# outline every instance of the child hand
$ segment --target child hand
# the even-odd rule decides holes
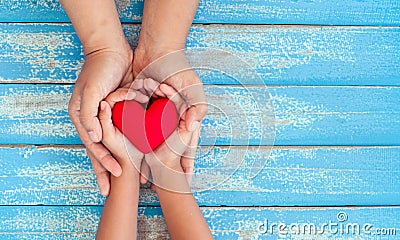
[[[180,116],[180,123],[184,123],[187,125],[187,121],[186,116],[189,106],[186,102],[181,96],[174,88],[169,85],[160,83],[150,78],[144,79],[136,79],[132,84],[131,88],[144,94],[150,95],[154,98],[165,97],[173,101],[177,109]],[[200,127],[201,123],[197,122],[197,126],[192,130],[194,135],[187,146],[186,150],[181,154],[180,161],[181,166],[185,174],[188,183],[190,184],[193,173],[194,164],[194,160],[200,134]],[[150,173],[150,169],[146,162],[144,162],[141,167],[141,176],[140,181],[142,184],[146,183],[149,177]],[[186,131],[188,129],[186,125]]]
[[[185,119],[181,119],[178,128],[167,138],[165,142],[158,147],[155,151],[145,155],[145,159],[151,171],[153,179],[153,184],[157,186],[171,191],[180,192],[190,192],[189,184],[186,180],[186,176],[184,167],[182,164],[182,160],[185,156],[185,159],[190,158],[191,161],[194,161],[194,157],[197,145],[197,140],[199,136],[200,126],[198,126],[191,131],[187,129]],[[169,98],[179,108],[178,111],[182,114],[185,110],[183,107],[185,103],[182,97],[171,87],[165,84],[161,84],[154,92],[156,93],[160,91],[162,92],[157,94]],[[196,141],[193,148],[193,142]]]
[[[111,110],[117,102],[125,100],[135,100],[142,103],[148,102],[148,97],[140,92],[130,90],[127,85],[112,93],[103,101],[100,104],[99,119],[101,124],[102,130],[102,142],[110,151],[117,160],[123,169],[135,167],[139,171],[144,154],[137,150],[135,146],[127,139],[125,137],[113,124],[111,117]]]

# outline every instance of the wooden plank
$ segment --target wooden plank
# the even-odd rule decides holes
[[[203,206],[323,206],[368,205],[400,205],[400,147],[275,147],[271,150],[267,147],[256,148],[238,147],[217,147],[202,147],[198,150],[195,165],[195,174],[192,186],[198,203]],[[105,199],[99,193],[94,174],[84,149],[80,147],[52,146],[2,146],[0,152],[0,205],[101,205]],[[140,205],[151,206],[159,206],[156,195],[146,185],[141,188]],[[256,159],[260,161],[255,170],[259,172],[254,178],[250,178],[249,174]]]
[[[279,0],[275,1],[259,0],[248,1],[242,0],[201,0],[194,22],[199,23],[219,23],[242,24],[306,24],[329,25],[400,25],[400,5],[398,1],[394,0],[385,0],[379,1],[375,0],[355,1],[357,0],[342,1],[338,0],[308,1],[295,1]],[[0,7],[0,22],[68,22],[69,20],[62,9],[58,1],[53,2],[47,1],[26,1],[2,0]],[[121,21],[126,22],[140,22],[141,20],[143,5],[143,0],[119,0],[116,1]]]
[[[260,86],[243,87],[239,86],[221,86],[212,85],[204,87],[210,105],[209,113],[203,121],[200,145],[300,145],[400,145],[400,88],[396,87],[278,87],[265,88]],[[61,85],[43,84],[39,85],[4,84],[0,86],[0,144],[81,144],[80,140],[68,116],[67,107],[73,85]]]
[[[369,239],[397,239],[400,232],[400,207],[365,207],[359,208],[347,207],[343,208],[336,207],[332,208],[201,208],[215,239],[275,239],[279,238],[292,239]],[[101,207],[75,207],[23,206],[13,207],[1,206],[0,211],[0,237],[6,239],[41,239],[45,238],[58,239],[93,239],[97,230],[97,226],[101,213]],[[138,221],[138,239],[167,239],[168,237],[165,223],[160,208],[146,207],[148,208],[139,208]],[[269,232],[264,233],[264,228],[267,224]],[[278,228],[279,223],[284,227]]]
[[[400,27],[326,27],[312,26],[214,25],[192,26],[187,43],[188,49],[211,48],[232,52],[237,57],[227,60],[219,51],[208,58],[200,59],[198,65],[205,66],[224,63],[230,72],[239,72],[238,76],[234,79],[215,71],[199,71],[204,83],[211,84],[237,84],[241,82],[249,83],[246,70],[246,63],[250,66],[248,70],[257,72],[264,83],[268,85],[399,85],[400,73],[400,46]],[[0,82],[47,83],[73,83],[77,77],[83,61],[82,50],[78,39],[70,25],[66,24],[0,24]],[[132,46],[136,46],[139,29],[138,25],[125,25],[125,31],[130,41]],[[245,62],[237,66],[240,59]],[[261,84],[253,81],[252,84]]]

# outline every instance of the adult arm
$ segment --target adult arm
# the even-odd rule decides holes
[[[188,33],[195,15],[198,4],[198,0],[145,0],[142,23],[139,41],[138,45],[135,51],[135,56],[133,68],[135,77],[146,67],[158,58],[175,51],[184,49]],[[173,87],[191,104],[190,108],[187,112],[187,129],[193,129],[197,126],[193,126],[194,122],[200,122],[207,112],[207,107],[204,94],[202,87],[189,87],[196,85],[202,85],[201,80],[193,70],[176,74],[165,80],[166,83]]]
[[[108,195],[110,187],[110,182],[109,171],[115,176],[121,175],[122,170],[118,163],[100,141],[102,138],[102,132],[98,118],[98,108],[100,101],[104,99],[107,95],[119,86],[133,80],[132,73],[132,68],[133,52],[128,43],[122,30],[115,4],[113,0],[61,0],[61,3],[68,15],[83,45],[84,51],[86,58],[81,72],[76,82],[72,96],[68,108],[70,117],[75,126],[82,141],[86,147],[94,169],[102,195]]]

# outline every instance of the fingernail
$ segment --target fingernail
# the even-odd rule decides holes
[[[102,110],[106,109],[104,108],[106,107],[104,102],[101,102],[100,105],[100,109]]]
[[[122,174],[122,170],[119,166],[119,168],[115,169],[113,175],[116,177],[120,177]]]
[[[200,123],[198,121],[194,121],[191,126],[190,132],[191,131],[192,131],[196,130]]]
[[[96,142],[97,142],[97,135],[94,133],[96,132],[90,131],[89,130],[88,134],[91,140],[91,141]]]

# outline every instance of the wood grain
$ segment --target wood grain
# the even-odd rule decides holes
[[[231,59],[216,51],[195,63],[199,66],[212,66],[221,72],[196,69],[206,86],[210,112],[203,122],[200,145],[197,154],[193,187],[195,196],[216,239],[398,239],[400,224],[400,2],[396,0],[322,0],[318,1],[258,0],[202,0],[188,38],[187,49],[216,49],[234,53]],[[67,114],[67,103],[84,60],[81,45],[58,0],[0,0],[0,239],[94,239],[104,199],[100,194],[90,162]],[[140,191],[138,239],[167,239],[168,235],[157,197],[145,184]],[[276,232],[259,233],[261,224],[292,224],[321,226],[330,222],[346,228],[360,225],[360,233],[280,234]],[[133,48],[137,43],[144,0],[117,0],[116,5],[127,37]],[[250,78],[248,72],[258,74],[262,80]],[[372,227],[369,234],[362,228],[367,224]]]
[[[279,87],[265,88],[261,86],[251,86],[247,87],[210,85],[205,87],[206,94],[209,104],[209,113],[203,121],[200,145],[207,145],[304,145],[400,145],[400,88],[396,87]],[[74,85],[63,85],[1,84],[0,89],[0,144],[81,144],[80,140],[73,125],[68,116],[67,105]]]
[[[202,211],[209,225],[215,239],[276,239],[280,237],[288,239],[299,239],[310,238],[320,240],[330,238],[351,239],[355,238],[368,239],[395,239],[400,233],[400,223],[398,219],[400,212],[400,207],[367,207],[355,208],[351,207],[317,208],[302,208],[298,207],[292,208],[211,208],[203,207]],[[101,212],[101,207],[54,207],[26,206],[12,207],[2,206],[0,210],[0,237],[6,239],[93,239],[96,231]],[[138,239],[168,239],[166,225],[159,208],[149,207],[139,208],[138,219]],[[296,225],[306,233],[298,234],[288,232],[290,225],[295,225],[291,228],[296,233]],[[274,232],[263,233],[262,227],[267,225]],[[278,223],[286,224],[286,231],[283,227],[278,233]],[[332,223],[331,228],[322,225]],[[346,221],[341,221],[343,216],[347,216]],[[317,227],[318,231],[308,229],[316,229],[309,226]],[[271,228],[272,224],[276,225]]]
[[[242,24],[305,24],[328,25],[389,25],[391,26],[400,24],[400,5],[398,1],[394,0],[370,0],[358,1],[354,0],[342,1],[338,0],[306,1],[295,1],[279,0],[275,1],[259,0],[248,1],[244,0],[201,0],[196,15],[194,23],[219,23]],[[35,1],[31,0],[27,1],[7,0],[3,0],[0,4],[0,22],[68,22],[69,20],[62,9],[58,1],[43,0]],[[140,22],[142,16],[143,0],[118,0],[116,2],[121,21],[126,22]]]
[[[187,49],[209,48],[222,50],[234,53],[236,58],[224,64],[233,72],[240,72],[244,69],[258,73],[264,83],[270,85],[399,85],[400,73],[400,46],[400,27],[333,27],[307,26],[225,25],[197,25],[192,27],[187,42]],[[84,59],[79,41],[71,25],[67,24],[0,24],[0,82],[7,83],[13,82],[22,83],[73,83],[78,75]],[[240,74],[234,78],[225,75],[217,71],[198,71],[205,84],[230,84],[247,83],[247,74]],[[138,25],[125,25],[125,31],[132,46],[136,46],[139,29]],[[226,61],[221,54],[218,53],[200,61],[198,65],[209,65],[211,60],[218,62]],[[240,66],[234,64],[240,59],[245,62]],[[259,82],[249,82],[253,84],[259,84]]]
[[[195,174],[192,187],[199,204],[203,206],[329,206],[352,205],[398,205],[400,201],[400,147],[275,147],[271,150],[267,147],[217,147],[202,147],[198,149],[195,165]],[[29,146],[4,146],[0,148],[0,205],[103,205],[104,198],[100,195],[94,174],[84,149],[79,146]],[[144,184],[140,194],[140,206],[159,206],[156,195]],[[257,169],[258,174],[253,178],[249,177],[250,170],[254,170],[253,166],[255,159],[262,160]]]

